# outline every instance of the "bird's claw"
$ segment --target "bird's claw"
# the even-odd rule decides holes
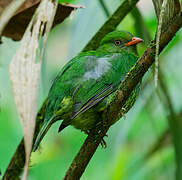
[[[88,135],[90,131],[88,130],[84,130],[83,132]]]
[[[103,147],[101,148],[106,148],[107,146],[107,144],[105,140],[104,139],[105,136],[108,137],[107,133],[101,140],[100,145]],[[83,132],[88,135],[90,132],[89,130],[84,130]]]

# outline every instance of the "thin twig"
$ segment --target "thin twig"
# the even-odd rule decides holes
[[[154,80],[155,88],[157,88],[158,81],[158,77],[159,61],[159,45],[160,39],[162,28],[163,23],[163,19],[165,15],[165,11],[167,4],[168,0],[164,0],[161,7],[160,12],[158,23],[156,37],[156,47],[155,62],[155,71]]]
[[[132,15],[134,20],[135,20],[135,26],[134,26],[136,31],[136,35],[143,38],[147,45],[152,39],[150,33],[148,29],[140,12],[138,8],[137,7],[132,10],[131,15]],[[148,159],[149,158],[161,148],[170,141],[170,137],[169,128],[168,128],[161,134],[157,133],[158,135],[156,137],[157,140],[155,142],[148,151],[144,157],[144,159]],[[149,113],[148,112],[149,119],[153,120],[151,112],[151,110],[149,109],[149,105],[150,107],[152,101],[151,101],[153,94],[153,92],[152,92],[149,97],[148,100],[144,106]],[[145,86],[151,81],[149,79],[146,83],[145,81]],[[144,90],[144,86],[143,88],[142,90]],[[162,161],[164,160],[162,159],[161,159]],[[160,76],[159,77],[160,79]]]

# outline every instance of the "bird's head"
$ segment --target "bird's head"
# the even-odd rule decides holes
[[[139,38],[135,37],[130,33],[126,31],[114,31],[112,32],[107,34],[101,41],[99,48],[99,50],[103,50],[112,53],[119,53],[125,51],[130,52],[136,54],[137,54],[136,47],[137,44],[141,42],[143,42],[143,40]]]

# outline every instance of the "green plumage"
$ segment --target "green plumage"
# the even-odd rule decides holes
[[[105,36],[101,42],[99,48],[95,51],[83,52],[68,62],[59,73],[55,79],[49,92],[46,104],[46,108],[44,116],[44,122],[35,142],[33,150],[35,151],[45,134],[53,123],[58,120],[63,120],[59,130],[60,131],[69,125],[73,125],[76,128],[86,132],[95,127],[101,120],[99,112],[103,111],[106,107],[109,100],[118,87],[120,83],[130,69],[136,62],[138,58],[136,50],[136,43],[128,46],[126,44],[132,40],[133,36],[132,34],[124,31],[115,31]],[[134,103],[140,87],[138,85],[125,105],[125,113],[129,110]]]

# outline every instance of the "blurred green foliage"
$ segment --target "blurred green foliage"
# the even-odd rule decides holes
[[[140,95],[135,105],[126,116],[126,118],[119,121],[109,130],[108,135],[105,139],[108,146],[106,149],[99,148],[89,164],[81,179],[86,180],[98,179],[103,180],[169,180],[174,179],[174,150],[172,145],[170,144],[161,149],[146,160],[145,155],[163,132],[168,128],[167,119],[168,114],[164,109],[155,91],[151,69],[142,81],[146,86],[142,88]],[[43,62],[43,66],[41,76],[41,81],[38,108],[47,94],[52,81],[59,70],[64,64],[82,50],[82,49],[107,18],[98,0],[89,1],[85,0],[81,1],[75,0],[74,3],[86,5],[86,9],[77,10],[74,14],[72,19],[68,17],[64,22],[53,29],[49,38]],[[57,132],[60,122],[56,122],[52,127],[42,142],[42,147],[39,152],[32,153],[29,180],[57,180],[62,178],[74,157],[84,141],[86,135],[71,127],[66,128],[61,134],[57,134]],[[16,111],[13,99],[8,73],[8,65],[20,42],[14,42],[3,37],[3,43],[0,47],[0,168],[3,174],[22,136],[21,126]],[[160,66],[164,73],[164,78],[172,98],[173,104],[177,113],[182,110],[182,96],[181,91],[182,87],[182,83],[181,79],[182,73],[181,69],[182,65],[181,56],[182,58],[182,31],[180,31],[164,51],[160,57]],[[154,37],[156,26],[156,21],[153,6],[149,3],[143,0],[139,5],[141,11],[147,27],[152,37]],[[135,22],[132,16],[129,14],[117,28],[129,31],[135,34]],[[111,13],[115,10],[120,3],[119,1],[105,1],[106,5]],[[139,48],[140,56],[146,47],[146,46],[142,44]]]
[[[74,3],[78,0],[58,0],[59,3]]]

